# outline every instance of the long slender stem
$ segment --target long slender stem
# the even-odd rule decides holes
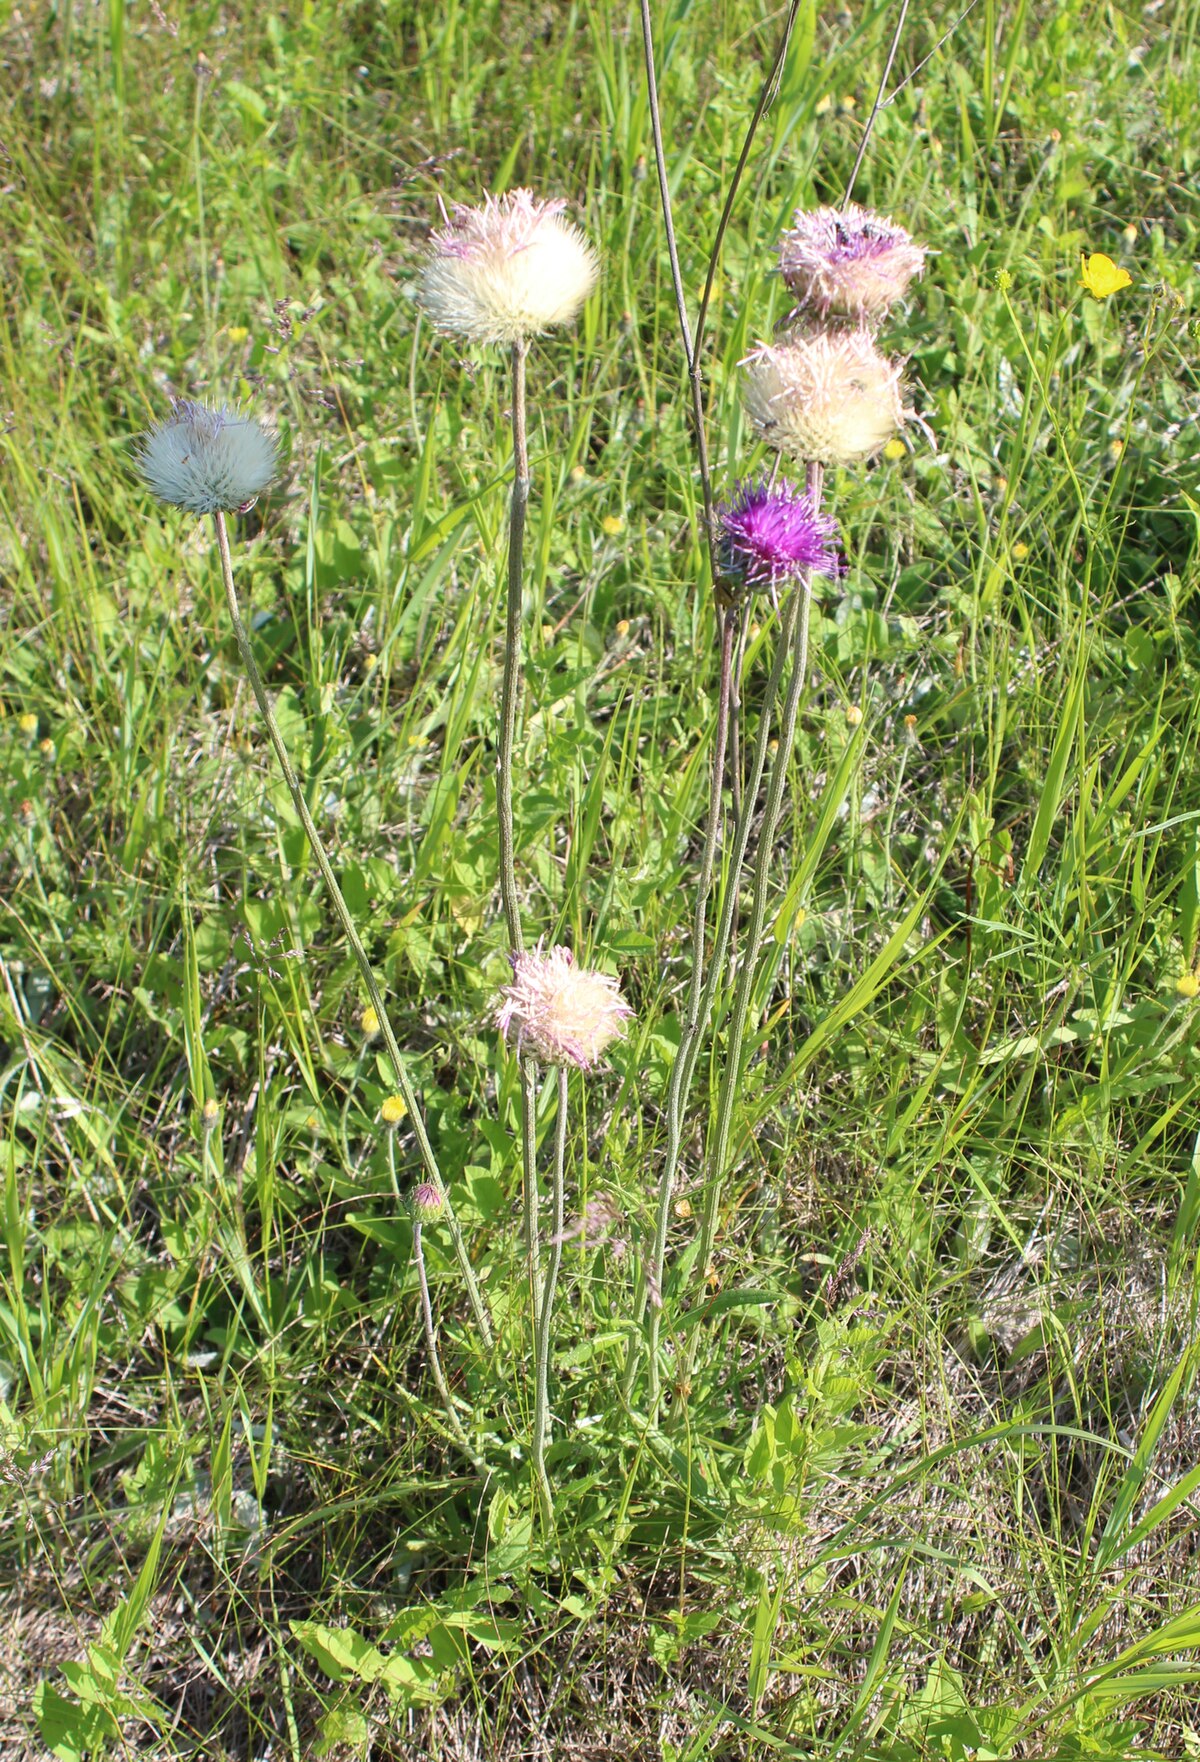
[[[873,106],[864,129],[854,164],[843,195],[842,206],[843,210],[849,205],[858,175],[865,157],[878,114],[884,106],[887,85],[899,46],[911,0],[901,0],[898,16]]]
[[[757,954],[765,920],[769,876],[775,858],[774,839],[782,806],[799,707],[806,682],[812,582],[805,576],[792,596],[799,601],[799,615],[796,621],[792,668],[780,728],[778,746],[770,776],[753,877],[751,908],[729,1025],[725,1065],[722,1073],[713,1145],[707,1163],[703,1218],[697,1253],[698,1276],[703,1281],[714,1240],[729,1153],[734,1105],[740,1085],[741,1061],[750,1001],[757,965]],[[820,500],[820,467],[809,467],[809,494],[815,508]],[[687,1353],[685,1379],[689,1374],[697,1345],[694,1329]]]
[[[224,513],[217,511],[214,520],[228,609],[243,663],[284,779],[356,962],[380,1026],[399,1092],[406,1106],[424,1171],[445,1197],[447,1225],[476,1323],[486,1346],[493,1346],[493,1333],[458,1223],[425,1127],[419,1104],[369,959],[345,901],[283,741],[240,612],[233,575],[228,533]]]
[[[478,1470],[486,1474],[486,1464],[470,1443],[460,1419],[443,1370],[438,1345],[423,1249],[421,1216],[414,1216],[412,1252],[418,1276],[427,1353],[435,1383],[451,1430],[457,1443]],[[404,1210],[404,1201],[400,1191],[395,1162],[394,1131],[387,1132],[387,1159],[392,1190],[398,1209]]]
[[[418,1276],[427,1353],[433,1377],[455,1440],[475,1467],[482,1472],[486,1472],[486,1465],[470,1443],[457,1412],[443,1371],[438,1348],[422,1243],[422,1224],[419,1218],[413,1221],[413,1254]]]
[[[657,1402],[661,1280],[671,1203],[682,1144],[683,1117],[702,1038],[711,1016],[713,1003],[731,941],[737,902],[738,888],[770,742],[773,711],[792,642],[799,606],[796,592],[785,600],[774,660],[762,697],[750,774],[728,858],[720,913],[699,1004],[688,1020],[670,1074],[668,1093],[668,1145],[660,1185],[651,1275],[658,1287],[641,1292],[635,1313],[636,1324],[643,1319],[648,1298],[653,1304],[649,1328],[650,1382],[652,1402]],[[632,1344],[623,1386],[628,1399],[636,1360]],[[696,956],[696,972],[703,973],[702,961]]]
[[[568,1081],[566,1067],[560,1067],[557,1074],[557,1115],[552,1184],[552,1233],[536,1330],[535,1369],[535,1408],[532,1447],[533,1468],[547,1529],[553,1526],[553,1505],[550,1484],[545,1465],[545,1451],[549,1421],[549,1368],[553,1335],[553,1308],[562,1255],[564,1219],[565,1156],[568,1112]]]
[[[515,847],[513,805],[513,759],[522,677],[523,630],[523,558],[525,526],[530,487],[527,441],[526,402],[526,372],[527,342],[520,340],[512,346],[512,428],[514,448],[514,475],[510,511],[507,577],[505,645],[501,694],[501,726],[496,778],[500,852],[500,887],[510,946],[515,954],[524,947],[515,873]]]

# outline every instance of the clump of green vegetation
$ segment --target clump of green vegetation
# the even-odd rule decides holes
[[[605,5],[131,9],[17,9],[6,46],[21,122],[5,133],[0,478],[4,1231],[0,1307],[0,1738],[12,1756],[511,1755],[920,1757],[1191,1754],[1200,1617],[1194,1562],[1198,931],[1195,89],[1200,11],[1186,0],[1155,30],[1096,0],[1040,11],[987,0],[960,24],[913,8],[854,193],[937,253],[888,334],[935,440],[896,441],[874,471],[827,470],[847,567],[811,605],[808,679],[760,882],[765,948],[745,986],[746,1049],[723,1086],[738,972],[716,989],[654,1256],[693,946],[723,655],[635,17]],[[575,197],[604,272],[575,326],[533,345],[513,877],[528,926],[620,983],[634,1016],[563,1109],[559,1070],[540,1071],[525,1096],[537,1160],[568,1169],[544,1439],[554,1524],[539,1521],[528,1459],[539,1398],[521,1225],[523,1073],[492,1024],[509,973],[496,818],[512,446],[505,363],[430,336],[415,299],[436,202],[524,186]],[[840,202],[890,47],[896,7],[821,16],[803,4],[722,244],[700,370],[716,482],[768,467],[739,404],[739,364],[795,303],[769,250],[794,215]],[[732,169],[783,23],[736,0],[656,18],[659,85],[683,285],[695,310]],[[195,519],[152,508],[129,465],[169,398],[251,402],[279,433],[286,480],[238,522],[237,586],[246,640],[303,794],[297,803],[260,728],[215,552]],[[761,601],[732,630],[731,776],[750,763],[780,626]],[[311,818],[383,991],[381,1012],[323,894],[303,821]],[[501,1350],[489,1354],[454,1251],[448,1196]],[[631,1323],[644,1296],[662,1299],[660,1348]],[[704,1180],[719,1114],[729,1138],[723,1183]]]

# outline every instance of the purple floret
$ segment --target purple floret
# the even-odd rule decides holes
[[[772,488],[761,482],[743,483],[736,488],[732,501],[717,509],[729,570],[740,574],[749,586],[774,585],[785,579],[807,573],[835,576],[840,572],[835,521],[815,510],[807,495],[782,479]]]

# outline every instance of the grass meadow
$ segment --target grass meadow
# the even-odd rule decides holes
[[[656,177],[636,6],[601,0],[0,0],[0,1229],[0,1753],[16,1758],[774,1758],[831,1762],[1200,1756],[1200,1420],[1196,1315],[1200,1180],[1200,434],[1200,3],[1177,0],[913,0],[855,195],[901,220],[935,254],[888,332],[927,425],[880,463],[827,475],[847,568],[813,610],[810,669],[784,805],[713,1257],[695,1264],[704,1146],[718,1097],[729,986],[695,1071],[662,1296],[665,1390],[657,1412],[624,1368],[655,1204],[708,787],[718,655],[685,380]],[[529,927],[619,977],[636,1019],[599,1074],[573,1084],[551,1445],[556,1524],[540,1522],[527,1458],[533,1387],[520,1237],[519,1069],[490,1020],[509,967],[498,891],[495,768],[511,447],[503,356],[435,338],[414,297],[436,206],[519,185],[568,198],[604,269],[580,322],[532,347],[525,708],[517,756],[517,879]],[[250,400],[287,442],[283,482],[236,526],[236,566],[257,659],[404,1046],[500,1344],[481,1352],[444,1230],[424,1233],[442,1360],[480,1471],[457,1448],[429,1372],[405,1193],[420,1176],[408,1127],[380,1124],[391,1081],[361,985],[253,709],[205,529],[151,500],[132,470],[133,443],[175,395]],[[704,352],[709,441],[718,495],[766,460],[740,409],[737,363],[787,310],[772,246],[795,207],[840,201],[896,26],[896,3],[802,4],[776,94],[756,137],[721,255]],[[655,0],[658,76],[683,279],[694,315],[726,189],[785,14],[743,0]],[[743,765],[777,622],[767,596],[744,606]],[[1080,287],[1080,251],[1107,253],[1132,282],[1102,301]],[[537,1119],[549,1155],[553,1079]]]

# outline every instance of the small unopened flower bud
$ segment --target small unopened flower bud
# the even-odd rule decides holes
[[[513,978],[499,998],[495,1016],[496,1025],[520,1052],[530,1052],[544,1063],[556,1065],[572,1064],[585,1071],[592,1067],[612,1041],[622,1035],[633,1013],[621,996],[617,979],[598,971],[577,966],[569,949],[558,946],[545,951],[540,947],[512,955]]]
[[[408,1114],[408,1109],[402,1097],[398,1095],[390,1095],[383,1100],[380,1109],[380,1117],[384,1124],[390,1127],[398,1126]]]
[[[380,1018],[374,1007],[368,1005],[363,1009],[360,1021],[361,1033],[368,1039],[374,1038],[380,1031]]]
[[[863,710],[856,704],[850,704],[845,711],[845,718],[848,725],[853,728],[861,725],[863,718]]]
[[[628,636],[631,628],[630,620],[626,619],[619,619],[615,627],[615,631],[617,636],[622,639]]]
[[[48,761],[53,760],[56,755],[56,749],[55,744],[52,738],[47,737],[38,742],[38,751],[42,758]]]
[[[417,1186],[412,1195],[412,1211],[415,1220],[422,1224],[432,1222],[441,1216],[445,1207],[444,1194],[438,1186],[431,1182],[424,1182]]]
[[[527,190],[519,189],[497,197],[488,196],[480,207],[456,206],[449,224],[433,233],[430,256],[422,276],[417,301],[438,330],[478,343],[511,345],[572,320],[595,285],[599,270],[598,256],[581,231],[563,216],[564,200],[540,201]]]
[[[780,270],[787,285],[802,304],[823,317],[831,313],[861,321],[878,318],[903,297],[912,279],[922,273],[926,253],[903,227],[877,212],[852,204],[844,210],[822,207],[812,211],[798,210],[779,242]]]
[[[900,368],[883,356],[863,330],[789,332],[777,343],[760,345],[745,361],[744,401],[751,420],[767,443],[802,460],[828,464],[852,464],[880,451],[909,415],[903,406]]]
[[[210,1096],[202,1104],[200,1116],[201,1129],[206,1137],[214,1131],[220,1122],[221,1112],[218,1102]]]
[[[904,442],[898,437],[894,437],[883,447],[883,457],[890,462],[897,462],[905,458],[908,450]]]
[[[136,458],[137,469],[152,493],[160,499],[200,515],[246,509],[274,480],[279,469],[277,440],[255,419],[225,406],[209,407],[186,400],[173,400],[172,415],[142,438]]]

